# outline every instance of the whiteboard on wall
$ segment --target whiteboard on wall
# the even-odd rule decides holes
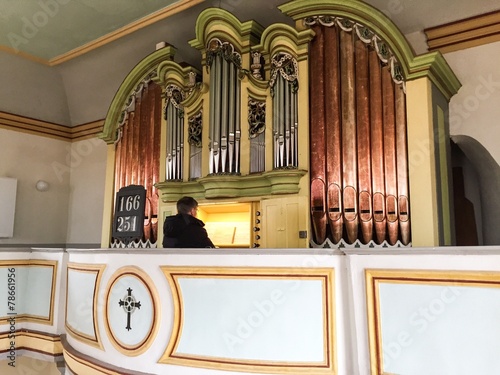
[[[0,238],[4,238],[13,237],[14,224],[15,208],[16,197],[17,183],[17,179],[11,178],[0,177]]]

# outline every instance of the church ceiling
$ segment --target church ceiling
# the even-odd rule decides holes
[[[19,54],[29,58],[53,65],[63,62],[154,24],[163,23],[166,35],[159,37],[173,45],[183,47],[187,35],[192,38],[197,14],[206,7],[220,7],[229,11],[242,20],[254,19],[263,25],[268,25],[274,22],[288,22],[276,7],[287,0],[151,0],[25,0],[0,0],[0,51]],[[405,35],[431,27],[482,14],[499,9],[498,0],[482,0],[478,2],[467,0],[367,0],[366,2],[381,10],[394,21]],[[170,32],[169,25],[175,25],[175,33]]]

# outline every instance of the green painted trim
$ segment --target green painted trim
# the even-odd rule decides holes
[[[274,170],[256,175],[239,176],[231,175],[217,175],[204,177],[192,182],[162,182],[155,185],[161,192],[160,197],[163,203],[171,202],[175,202],[183,196],[188,195],[198,199],[232,198],[255,197],[267,195],[290,194],[296,194],[300,191],[299,183],[302,177],[308,172],[304,170]]]
[[[142,80],[158,66],[163,60],[172,60],[176,50],[173,46],[167,46],[154,52],[145,58],[134,67],[121,84],[112,101],[105,119],[103,130],[97,137],[109,144],[113,143],[116,139],[116,132],[121,113],[122,113],[131,93]]]
[[[252,99],[264,102],[267,100],[269,95],[270,95],[268,83],[270,81],[258,81],[260,86],[256,86],[254,81],[251,81],[252,85],[249,85],[247,88],[248,97]],[[253,79],[257,81],[255,78]]]
[[[285,48],[288,52],[295,56],[298,54],[300,49],[303,49],[304,54],[307,56],[308,48],[300,48],[303,47],[307,47],[307,45],[314,37],[315,33],[309,28],[301,31],[298,31],[288,25],[278,23],[272,25],[265,29],[261,37],[261,44],[254,46],[253,49],[265,51],[270,54],[276,51],[271,51],[271,43],[277,46],[273,49],[284,49],[279,44],[279,39],[288,39],[295,47],[294,51],[289,50],[289,48]]]
[[[461,86],[460,82],[440,52],[436,51],[417,56],[415,58],[410,65],[410,72],[406,80],[412,80],[424,77],[429,78],[438,89],[445,97],[449,101],[453,95],[457,93]]]
[[[158,65],[157,72],[157,76],[154,81],[161,85],[166,85],[171,75],[177,78],[178,82],[182,83],[182,86],[185,86],[188,79],[189,72],[193,72],[200,76],[201,72],[199,70],[193,67],[189,66],[183,66],[171,60],[163,61]]]
[[[188,42],[191,46],[199,50],[204,50],[206,47],[206,43],[208,40],[207,29],[212,22],[216,25],[223,24],[228,26],[233,29],[238,36],[240,40],[233,40],[229,34],[223,33],[225,39],[230,38],[230,42],[234,43],[243,49],[238,52],[243,53],[248,52],[250,47],[249,44],[255,44],[259,42],[260,36],[264,30],[263,26],[252,20],[244,22],[243,23],[231,13],[223,9],[217,8],[207,8],[198,16],[195,28],[196,34],[196,38]],[[242,48],[247,44],[246,48]],[[211,34],[209,38],[213,37]]]
[[[344,17],[360,23],[367,27],[384,41],[401,65],[405,79],[410,80],[427,76],[438,88],[448,100],[460,89],[460,82],[440,53],[435,52],[417,56],[404,36],[393,22],[381,11],[361,1],[329,0],[296,0],[284,4],[278,7],[282,12],[291,17],[296,21],[309,17],[324,15]]]

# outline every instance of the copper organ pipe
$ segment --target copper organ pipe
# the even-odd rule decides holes
[[[396,87],[395,91],[396,119],[396,142],[397,166],[398,208],[401,242],[406,246],[410,241],[409,201],[408,176],[407,147],[406,114],[405,95],[402,87]]]
[[[143,93],[144,89],[142,89],[138,95],[138,97],[136,100],[136,106],[133,126],[131,130],[131,135],[129,151],[129,156],[127,164],[130,165],[130,177],[129,184],[138,184],[137,175],[138,164],[139,145],[141,121],[143,117],[142,113],[143,109],[142,98],[143,100]]]
[[[339,69],[339,36],[336,28],[325,28],[325,50],[330,52],[332,58],[329,64],[325,64],[324,70],[325,78],[325,97],[330,99],[329,105],[325,105],[325,117],[328,121],[328,125],[326,128],[326,150],[322,160],[329,160],[326,164],[327,182],[327,205],[329,226],[333,243],[337,243],[341,240],[343,231],[342,196],[342,192],[340,182],[342,178],[341,167],[342,163],[341,150],[341,116],[340,97],[339,90],[340,86]],[[327,159],[325,158],[328,151],[328,155]]]
[[[121,138],[116,142],[115,165],[115,193],[122,187],[134,184],[143,185],[146,190],[146,205],[143,242],[149,239],[152,243],[156,242],[157,236],[158,194],[153,185],[158,181],[159,175],[160,138],[161,126],[161,88],[153,83],[149,83],[148,87],[135,94],[134,103],[135,104],[121,128]]]
[[[134,125],[134,119],[135,115],[134,112],[131,112],[128,119],[126,124],[124,125],[123,132],[122,141],[121,139],[122,147],[122,158],[121,178],[122,182],[120,187],[128,186],[130,183],[130,166],[128,162],[131,157],[131,152],[129,151],[131,140],[132,129]]]
[[[156,241],[158,237],[158,216],[159,200],[158,189],[154,186],[159,180],[159,165],[157,161],[160,160],[160,148],[161,128],[162,106],[162,96],[161,98],[162,91],[160,85],[154,85],[155,95],[154,120],[152,121],[153,131],[153,151],[152,160],[155,162],[151,164],[152,172],[152,195],[151,202],[153,209],[153,229],[152,227],[154,239]]]
[[[372,171],[372,181],[373,203],[372,207],[375,230],[375,242],[379,244],[385,240],[386,232],[385,193],[384,170],[383,147],[384,147],[383,130],[382,104],[381,68],[379,59],[375,50],[370,50],[369,55],[370,89],[370,114],[371,136],[371,147],[372,153],[371,157]]]
[[[148,175],[148,159],[143,156],[147,151],[149,132],[149,124],[151,100],[150,90],[148,85],[146,85],[141,102],[141,119],[138,125],[138,134],[139,138],[137,143],[138,147],[138,152],[136,156],[137,163],[136,168],[137,177],[136,178],[136,184],[145,186],[146,192],[146,200],[144,222],[143,224],[144,228],[144,240],[150,240],[150,216],[151,212],[150,195],[150,191],[149,186],[145,183]]]
[[[327,234],[326,196],[325,175],[325,158],[326,154],[325,133],[325,92],[323,82],[324,78],[323,74],[325,61],[324,48],[324,27],[315,27],[316,36],[311,45],[311,55],[315,57],[310,61],[311,66],[310,75],[310,86],[312,90],[310,106],[310,123],[311,182],[310,203],[311,207],[312,223],[313,230],[316,242],[320,244],[326,240]]]
[[[120,189],[121,185],[121,170],[123,161],[122,154],[122,148],[123,142],[118,142],[115,146],[115,166],[114,177],[115,175],[114,184],[114,191],[115,193]],[[127,125],[125,123],[122,127],[123,130],[123,127]]]
[[[371,167],[370,128],[369,105],[369,83],[368,60],[368,50],[362,41],[358,40],[355,42],[356,74],[356,113],[357,135],[358,176],[358,182],[359,216],[363,243],[368,243],[372,238],[373,229],[372,210]]]
[[[345,227],[347,232],[347,239],[349,243],[353,243],[357,239],[358,229],[357,186],[356,124],[355,113],[355,87],[353,37],[352,33],[341,32],[340,73],[341,71],[341,95],[342,117],[342,146],[343,199]]]
[[[396,162],[395,117],[394,85],[388,65],[382,68],[383,113],[384,125],[384,153],[385,173],[386,195],[386,212],[388,235],[388,241],[391,245],[395,244],[398,238],[398,232],[399,228],[397,208],[397,185]]]
[[[344,31],[333,22],[331,27],[316,24],[311,27],[317,33],[310,46],[310,125],[311,217],[315,242],[320,245],[328,237],[334,244],[342,240],[350,244],[358,240],[365,244],[371,241],[380,244],[385,241],[394,246],[399,239],[405,245],[411,241],[410,235],[405,96],[402,85],[394,83],[389,65],[381,61],[372,44],[358,38],[355,31]]]

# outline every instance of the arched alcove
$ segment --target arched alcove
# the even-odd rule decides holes
[[[498,219],[500,216],[500,167],[485,147],[472,137],[464,135],[451,136],[452,141],[456,144],[466,158],[461,164],[465,166],[464,171],[464,179],[465,195],[469,194],[477,199],[472,198],[476,210],[480,212],[480,222],[478,226],[482,239],[481,245],[500,245],[500,232],[498,229]],[[455,217],[465,214],[459,207],[455,207]],[[467,165],[472,166],[473,171],[466,172]],[[475,194],[474,191],[479,191],[479,197]],[[456,192],[458,187],[454,187]]]

